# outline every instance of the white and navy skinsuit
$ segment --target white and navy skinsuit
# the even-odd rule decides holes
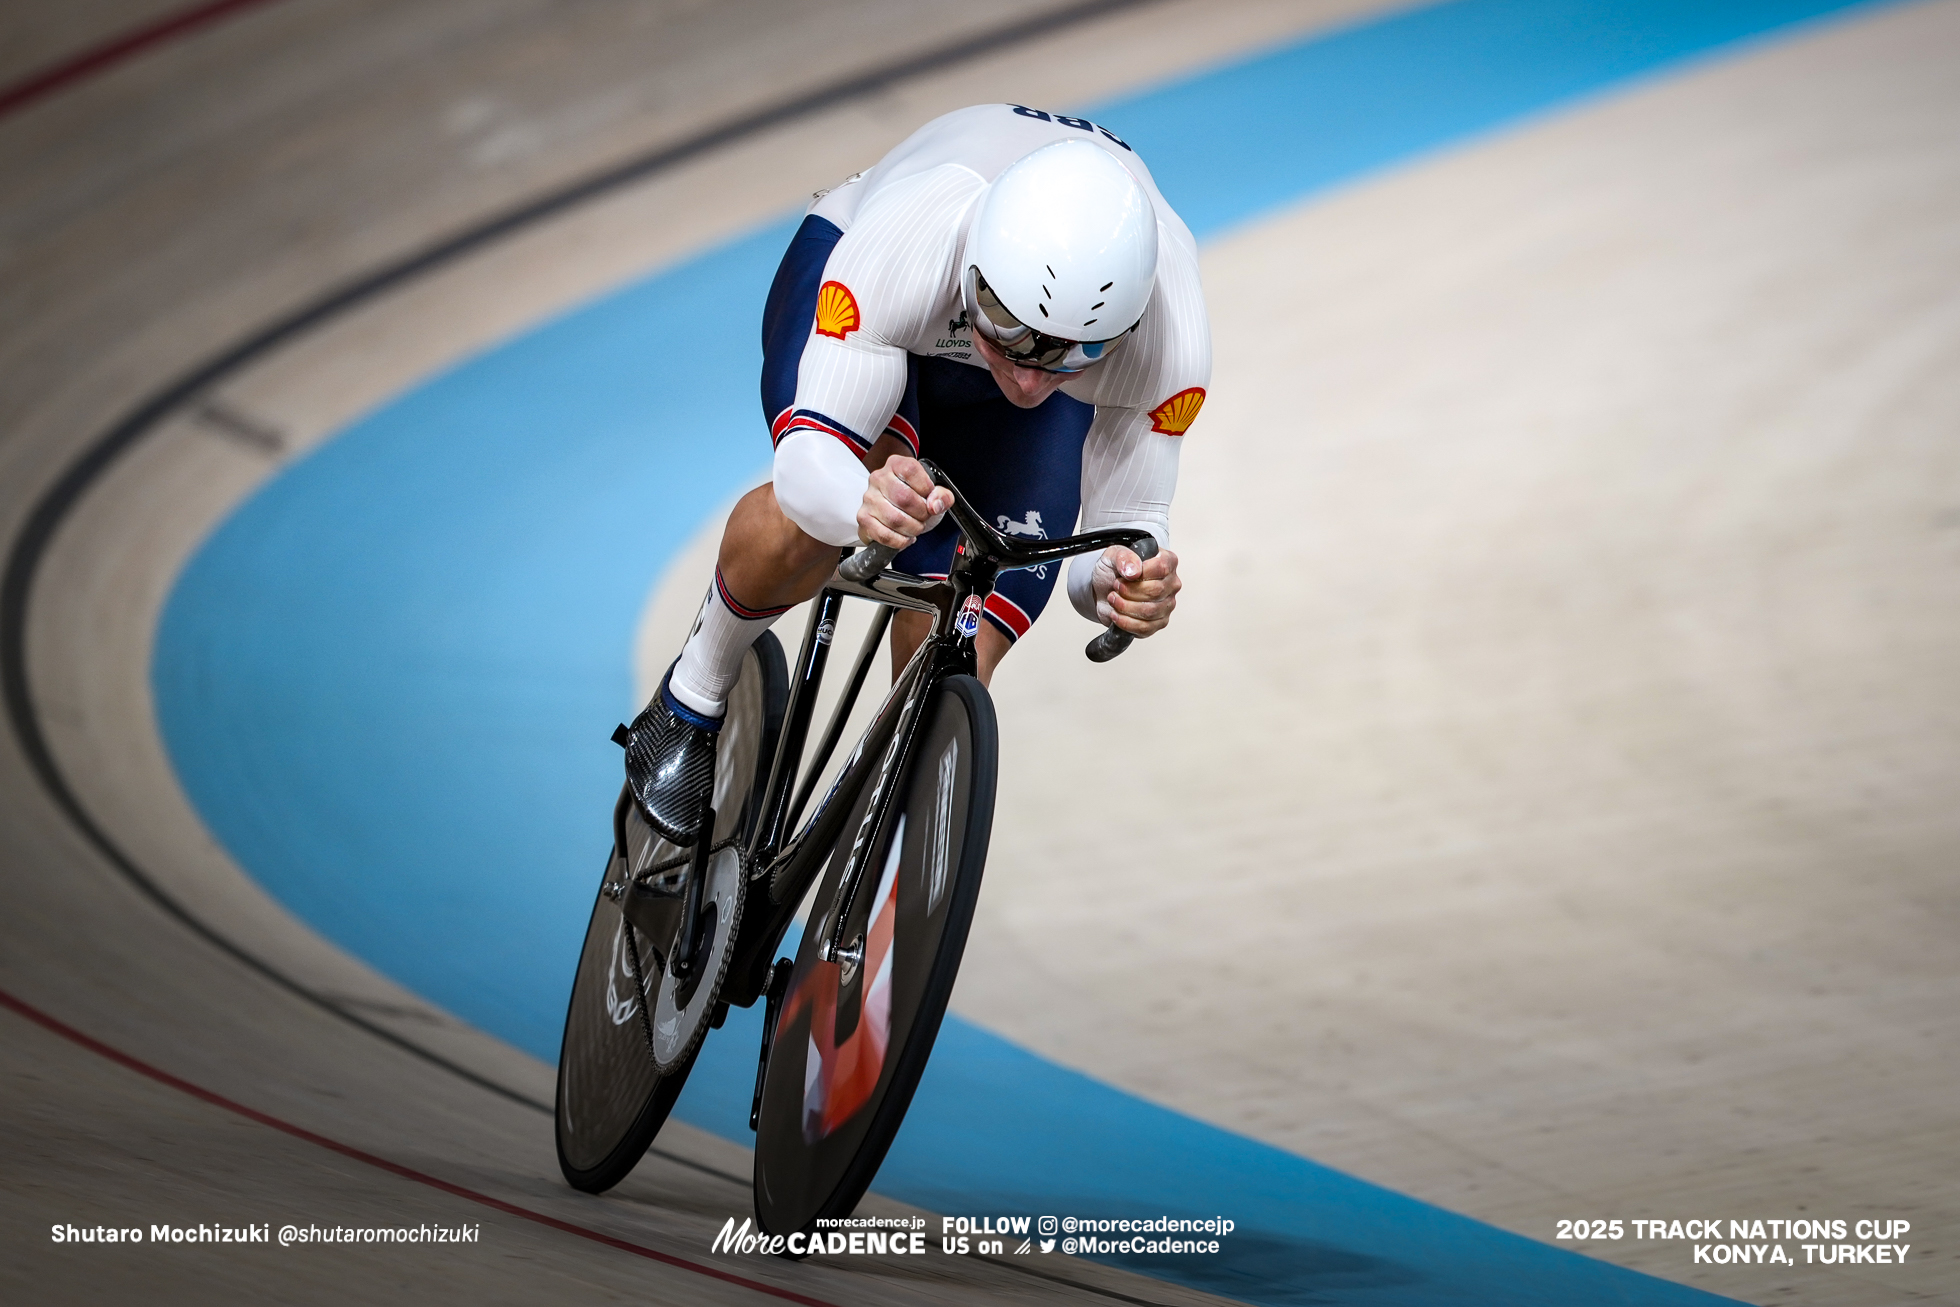
[[[860,458],[884,432],[941,465],[988,519],[1012,535],[1057,537],[1081,530],[1138,525],[1168,545],[1168,517],[1182,437],[1202,404],[1210,370],[1210,340],[1193,236],[1164,200],[1132,147],[1095,123],[1014,105],[983,105],[952,112],[923,126],[870,170],[817,197],[782,262],[764,310],[762,400],[776,446],[775,487],[778,504],[807,533],[840,546],[857,543],[856,517],[868,476]],[[1015,161],[1052,141],[1092,140],[1124,164],[1149,195],[1157,212],[1159,251],[1154,291],[1139,325],[1109,357],[1079,373],[1032,411],[1008,403],[975,351],[961,291],[967,233],[987,184]],[[1057,569],[1003,573],[985,614],[1011,641],[1024,634],[1048,601]],[[919,575],[944,575],[957,531],[946,520],[900,555],[894,566]],[[1094,620],[1090,556],[1074,560],[1068,592],[1077,609]],[[720,594],[740,615],[761,617],[722,587]]]

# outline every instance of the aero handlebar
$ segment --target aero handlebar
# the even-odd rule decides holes
[[[879,544],[869,544],[860,547],[838,567],[839,574],[845,579],[859,585],[867,584],[877,577],[889,564],[899,551],[893,548]]]
[[[974,548],[993,558],[1002,570],[1029,567],[1118,545],[1132,549],[1141,559],[1148,560],[1158,552],[1157,540],[1146,531],[1134,527],[1085,533],[1054,540],[1027,542],[1011,539],[997,531],[978,514],[942,470],[928,460],[920,460],[935,484],[952,492],[953,503],[949,511]],[[871,583],[889,564],[899,551],[881,544],[868,544],[857,549],[838,569],[840,577],[859,586]],[[1121,654],[1133,641],[1135,637],[1112,626],[1093,639],[1084,652],[1091,661],[1103,663]]]

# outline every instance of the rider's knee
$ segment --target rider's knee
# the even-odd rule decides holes
[[[776,499],[773,483],[765,483],[745,495],[731,515],[725,534],[725,542],[743,547],[743,552],[758,551],[772,556],[779,565],[801,571],[837,558],[838,547],[812,537],[788,517]]]
[[[982,684],[990,687],[993,672],[1015,644],[988,623],[983,622],[976,641],[976,658],[978,677]]]

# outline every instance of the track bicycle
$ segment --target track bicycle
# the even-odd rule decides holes
[[[1148,559],[1156,541],[1139,528],[1107,529],[1054,540],[1011,538],[993,529],[934,464],[926,472],[954,495],[950,512],[962,534],[946,578],[926,578],[888,569],[894,550],[866,545],[844,560],[814,601],[793,676],[772,633],[757,638],[729,697],[700,841],[679,849],[653,832],[626,787],[613,808],[613,842],[574,980],[558,1074],[556,1133],[561,1169],[572,1186],[595,1193],[615,1185],[637,1164],[670,1112],[705,1037],[733,1007],[766,1003],[750,1125],[756,1131],[754,1193],[757,1221],[771,1235],[810,1231],[820,1219],[848,1214],[867,1191],[906,1114],[945,1013],[977,901],[993,817],[998,750],[995,710],[976,673],[975,635],[997,575],[1123,544]],[[934,614],[933,626],[806,820],[805,816],[897,607]],[[879,604],[840,699],[813,751],[805,749],[839,616],[848,597]],[[1112,628],[1092,639],[1086,654],[1099,663],[1120,654],[1132,637]],[[811,906],[794,957],[776,955],[807,897]]]

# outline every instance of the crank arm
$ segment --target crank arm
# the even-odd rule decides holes
[[[684,980],[689,977],[699,940],[699,918],[714,828],[714,811],[712,805],[704,805],[700,836],[695,846],[684,893],[681,931],[669,969],[676,979]]]

